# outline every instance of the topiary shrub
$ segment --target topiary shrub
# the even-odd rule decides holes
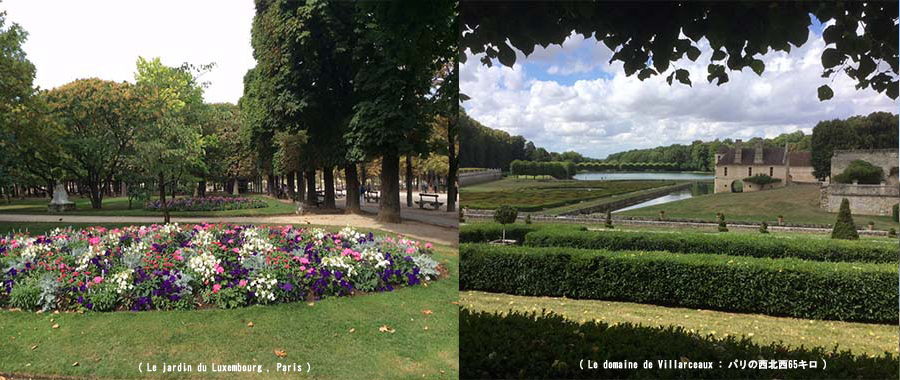
[[[515,223],[518,215],[518,211],[514,208],[507,205],[503,205],[496,209],[494,213],[494,220],[498,223],[502,225],[511,224]],[[503,231],[502,239],[505,240],[505,227]]]
[[[460,207],[459,210],[459,222],[461,223],[465,223],[465,218],[464,211],[463,207]]]
[[[763,221],[759,228],[759,232],[763,234],[767,234],[769,233],[768,229],[768,225],[767,222]]]
[[[836,223],[833,228],[831,238],[834,239],[858,240],[859,236],[854,222],[851,213],[848,200],[844,198],[841,203]]]
[[[900,204],[895,204],[893,207],[892,213],[892,217],[894,222],[900,222]]]
[[[525,224],[532,224],[532,220],[531,219],[530,214],[527,214],[525,220]]]
[[[898,236],[896,231],[894,227],[890,228],[889,233],[888,231],[888,236],[891,237],[896,238]]]
[[[851,183],[856,180],[859,184],[880,184],[884,177],[884,172],[882,168],[862,160],[853,160],[843,172],[834,176],[833,181],[840,183]]]
[[[719,224],[718,222],[718,232],[728,232],[728,229],[725,220],[724,214],[720,213],[718,215]]]
[[[613,229],[614,227],[611,216],[611,209],[607,209],[605,227],[609,229]]]

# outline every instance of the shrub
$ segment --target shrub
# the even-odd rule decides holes
[[[768,225],[767,222],[763,221],[760,226],[759,228],[759,232],[763,234],[767,234],[769,233],[768,229]]]
[[[855,180],[860,184],[880,184],[884,177],[883,169],[868,162],[861,160],[853,160],[842,173],[833,176],[833,181],[840,183],[851,183]]]
[[[532,224],[532,222],[530,214],[527,214],[525,220],[525,224]]]
[[[848,200],[844,198],[841,203],[836,223],[833,228],[831,238],[834,239],[855,240],[859,239],[857,228],[853,220],[850,209]]]
[[[9,303],[11,307],[27,310],[37,310],[40,304],[41,290],[36,279],[24,279],[19,285],[13,287],[9,294]]]
[[[514,208],[509,206],[503,205],[505,206],[501,206],[494,211],[493,219],[498,223],[505,225],[506,224],[511,224],[515,223],[518,215],[518,211]]]
[[[892,218],[894,222],[896,222],[900,221],[900,204],[896,204],[893,206],[892,213]]]
[[[516,240],[520,242],[525,241],[527,233],[546,230],[573,231],[586,231],[586,227],[577,225],[550,225],[546,224],[540,225],[508,225],[504,226],[496,223],[476,223],[460,226],[459,239],[460,243],[471,243],[488,242],[500,239],[505,228],[507,238]]]
[[[758,174],[753,176],[749,177],[743,179],[744,182],[747,182],[761,186],[764,186],[769,184],[781,182],[781,179],[772,177],[768,175],[762,174]]]
[[[895,229],[895,228],[891,227],[888,233],[889,238],[890,237],[897,237],[897,233]]]
[[[689,254],[674,255],[668,252],[585,250],[566,248],[504,247],[481,244],[462,244],[460,248],[460,290],[474,290],[522,295],[622,301],[671,306],[774,315],[811,319],[841,320],[882,323],[896,323],[897,280],[898,268],[896,264],[830,263],[788,259],[755,258],[721,255]]]
[[[744,234],[668,233],[612,231],[602,232],[553,229],[544,229],[526,234],[525,245],[536,247],[561,247],[587,249],[664,251],[675,253],[716,254],[765,258],[794,258],[815,261],[846,262],[898,263],[898,253],[896,244],[871,241],[839,241],[811,237],[795,236],[761,237]]]
[[[497,313],[478,312],[463,308],[459,313],[460,345],[460,362],[465,363],[460,370],[460,378],[651,378],[662,379],[685,378],[710,378],[714,379],[737,378],[789,379],[832,378],[892,378],[898,372],[898,358],[887,353],[876,357],[864,355],[855,356],[849,351],[827,350],[823,348],[789,347],[779,343],[759,345],[744,336],[739,339],[732,336],[721,338],[687,331],[681,326],[653,327],[623,323],[611,324],[591,321],[579,323],[555,314],[511,312],[505,315]],[[738,358],[753,360],[777,358],[790,361],[818,361],[819,369],[778,369],[756,370],[731,368],[727,365]],[[654,365],[652,369],[623,370],[619,369],[581,369],[579,364],[585,357],[597,362],[630,360],[639,363],[649,359]],[[657,365],[657,358],[689,358],[692,362],[703,361],[724,364],[708,369],[666,369]],[[822,360],[828,363],[824,370]]]
[[[606,220],[605,227],[609,229],[613,229],[614,227],[611,216],[611,209],[608,208],[606,214]]]
[[[728,229],[725,221],[725,217],[724,214],[720,213],[718,215],[719,224],[718,222],[718,232],[728,232]]]
[[[459,207],[458,211],[459,215],[459,223],[465,223],[464,207]]]
[[[256,198],[234,197],[228,197],[217,196],[213,197],[178,198],[165,201],[169,211],[215,211],[245,209],[260,208],[268,207],[264,200]],[[144,209],[152,211],[162,211],[162,203],[158,200],[145,203]]]

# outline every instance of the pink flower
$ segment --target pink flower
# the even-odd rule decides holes
[[[238,248],[234,248],[231,250],[235,253],[239,253],[239,249]]]
[[[345,248],[342,252],[342,256],[347,256],[352,254],[353,252],[353,250],[349,248]]]
[[[300,263],[303,264],[309,264],[309,261],[307,257],[301,257],[299,260]]]
[[[221,285],[219,284],[214,284],[213,287],[213,293],[216,293],[221,289]]]
[[[173,258],[177,261],[183,261],[183,256],[179,255],[175,255]]]
[[[335,238],[334,243],[339,245],[341,242],[341,240],[340,239],[336,239]]]
[[[224,272],[224,268],[222,266],[218,265],[215,270],[217,271],[215,272],[220,274]]]
[[[410,246],[410,247],[407,248],[406,251],[407,254],[414,254],[415,252],[415,248]]]
[[[97,284],[101,283],[103,279],[99,276],[97,276],[93,278],[93,282],[96,284]]]
[[[99,244],[100,240],[100,238],[98,237],[94,237],[89,239],[89,243],[92,245],[96,245]]]
[[[239,281],[238,285],[241,287],[243,287],[247,285],[247,281],[243,279]]]
[[[430,249],[432,248],[432,244],[430,243],[426,243],[425,246],[426,249]]]

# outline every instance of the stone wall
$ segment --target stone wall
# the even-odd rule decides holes
[[[863,215],[891,215],[893,206],[900,201],[900,188],[896,185],[887,184],[881,185],[867,185],[834,183],[822,187],[821,207],[830,212],[838,212],[841,203],[844,198],[848,199],[852,213]]]
[[[835,150],[831,159],[831,172],[833,176],[842,173],[853,160],[862,160],[882,168],[887,179],[888,185],[894,185],[898,184],[897,168],[900,157],[897,149],[877,149],[873,150]]]
[[[500,169],[486,169],[483,171],[475,172],[459,173],[459,180],[460,186],[465,186],[488,182],[501,179],[502,175]]]

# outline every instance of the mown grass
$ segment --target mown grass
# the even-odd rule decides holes
[[[724,193],[704,195],[678,201],[620,212],[616,215],[659,218],[659,212],[664,210],[668,219],[692,219],[706,221],[716,221],[716,213],[724,213],[727,221],[767,222],[771,225],[777,225],[778,215],[784,215],[784,223],[830,225],[835,222],[838,214],[827,212],[819,206],[820,189],[819,185],[793,185],[764,191],[743,193]],[[892,227],[900,229],[900,224],[892,221],[890,216],[854,215],[854,220],[859,228],[863,228],[871,221],[875,223],[876,229],[887,230]]]
[[[143,210],[141,202],[133,202],[132,209],[128,209],[128,198],[122,197],[104,198],[101,209],[92,209],[89,198],[77,197],[71,197],[70,200],[76,203],[76,210],[58,214],[61,215],[85,215],[108,216],[161,216],[163,212]],[[262,199],[267,203],[267,207],[262,208],[218,211],[173,211],[170,215],[183,217],[196,216],[256,216],[290,214],[296,210],[293,205],[267,196],[254,194],[247,197]],[[38,199],[29,198],[24,200],[12,199],[11,205],[0,200],[0,214],[30,214],[47,215],[47,205],[49,201],[43,198]]]
[[[504,313],[511,309],[529,312],[533,311],[550,310],[575,322],[602,321],[613,324],[625,322],[650,326],[664,326],[677,325],[704,335],[712,334],[718,337],[734,336],[738,337],[745,336],[758,344],[764,345],[774,342],[779,342],[792,347],[822,347],[829,350],[836,345],[841,349],[849,349],[854,352],[877,356],[887,352],[897,356],[900,351],[896,325],[884,325],[835,321],[812,320],[769,316],[758,314],[749,314],[659,306],[634,303],[591,300],[579,300],[555,297],[532,297],[474,291],[460,292],[460,305],[472,309]]]
[[[501,185],[493,187],[499,190],[469,192],[464,190],[461,196],[461,203],[464,207],[476,209],[494,209],[502,205],[508,205],[523,211],[536,211],[616,195],[672,185],[672,181],[574,181],[523,181],[519,187],[503,180]],[[483,185],[497,184],[492,182]]]
[[[436,246],[435,258],[449,270],[449,276],[426,286],[403,288],[392,292],[326,299],[312,304],[296,303],[225,310],[216,309],[185,311],[38,314],[27,312],[0,311],[0,373],[14,373],[27,377],[34,374],[47,375],[92,376],[104,378],[136,378],[148,375],[138,372],[138,363],[169,364],[188,363],[196,368],[198,364],[259,364],[263,366],[263,374],[210,373],[167,373],[162,375],[180,378],[270,378],[301,377],[321,379],[410,378],[457,378],[459,373],[458,354],[458,253],[455,247]],[[296,363],[305,365],[309,362],[312,373],[277,373],[276,363]],[[384,325],[393,329],[394,333],[378,331]],[[286,357],[276,356],[275,350],[285,351]]]

